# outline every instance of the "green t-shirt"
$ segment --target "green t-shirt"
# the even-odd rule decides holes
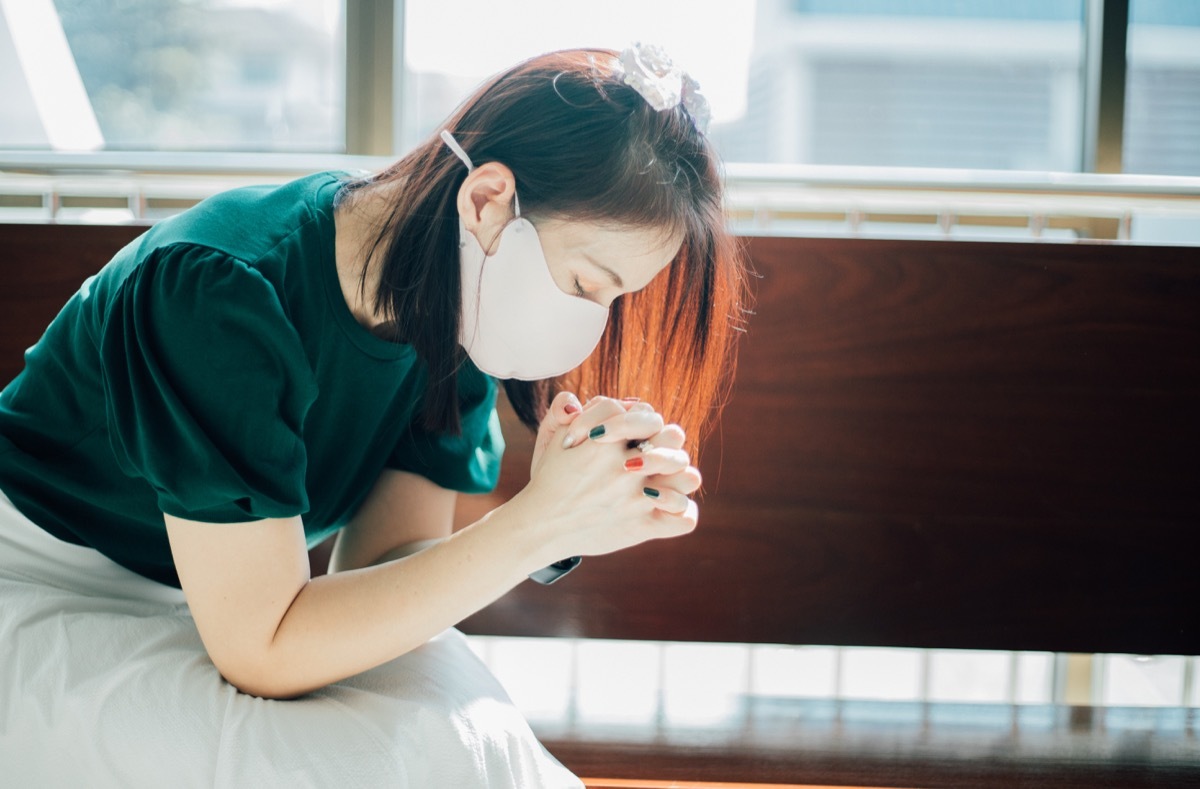
[[[404,469],[461,492],[485,492],[496,486],[503,443],[495,411],[496,383],[466,361],[458,375],[462,436],[428,435],[420,426],[427,371],[411,346],[384,341],[356,322],[342,295],[335,264],[333,203],[345,174],[325,172],[276,187],[251,187],[225,192],[157,225],[123,249],[72,297],[25,358],[25,369],[0,394],[0,488],[27,517],[61,540],[90,546],[144,576],[178,587],[161,513],[204,522],[234,522],[301,515],[310,548],[349,520],[384,468]]]

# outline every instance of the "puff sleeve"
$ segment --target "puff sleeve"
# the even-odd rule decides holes
[[[182,243],[153,251],[121,284],[107,304],[99,338],[107,428],[118,466],[127,475],[142,478],[152,487],[162,512],[197,521],[225,523],[303,514],[309,508],[305,485],[306,453],[302,438],[305,416],[316,395],[316,384],[302,345],[274,286],[253,268],[216,250]]]
[[[458,436],[428,433],[420,425],[421,413],[418,409],[409,428],[398,443],[388,461],[388,467],[421,475],[442,487],[466,493],[486,493],[494,489],[498,481],[502,456],[505,446],[496,409],[496,382],[468,362],[464,362],[457,379],[462,431]]]

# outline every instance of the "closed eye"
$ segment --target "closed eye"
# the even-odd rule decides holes
[[[607,309],[611,303],[603,301],[596,293],[590,293],[584,289],[579,278],[576,275],[573,279],[573,287],[575,296],[592,302]]]

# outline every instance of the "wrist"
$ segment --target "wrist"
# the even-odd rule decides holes
[[[504,542],[514,548],[520,558],[520,570],[525,577],[569,556],[570,549],[561,545],[562,541],[557,535],[552,523],[523,490],[485,516],[478,525],[501,531]]]

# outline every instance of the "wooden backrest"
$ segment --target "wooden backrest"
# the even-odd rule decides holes
[[[708,487],[696,534],[590,559],[550,588],[527,583],[462,625],[476,633],[682,640],[1105,652],[1200,654],[1200,479],[1200,249],[1116,245],[838,239],[747,238],[756,271],[758,302],[742,350],[734,396],[700,460]],[[80,282],[142,228],[0,224],[0,381],[18,372],[21,354]],[[463,498],[459,518],[467,521],[511,496],[528,477],[530,439],[504,408],[509,447],[500,488],[492,495]]]
[[[526,584],[467,623],[478,632],[677,640],[1187,654],[1200,653],[1200,459],[1200,249],[1121,246],[835,239],[752,238],[748,246],[758,273],[758,304],[742,348],[734,395],[700,462],[709,487],[696,534],[592,559],[549,589]],[[509,428],[510,450],[500,491],[479,506],[484,510],[518,489],[527,476],[529,443]]]

